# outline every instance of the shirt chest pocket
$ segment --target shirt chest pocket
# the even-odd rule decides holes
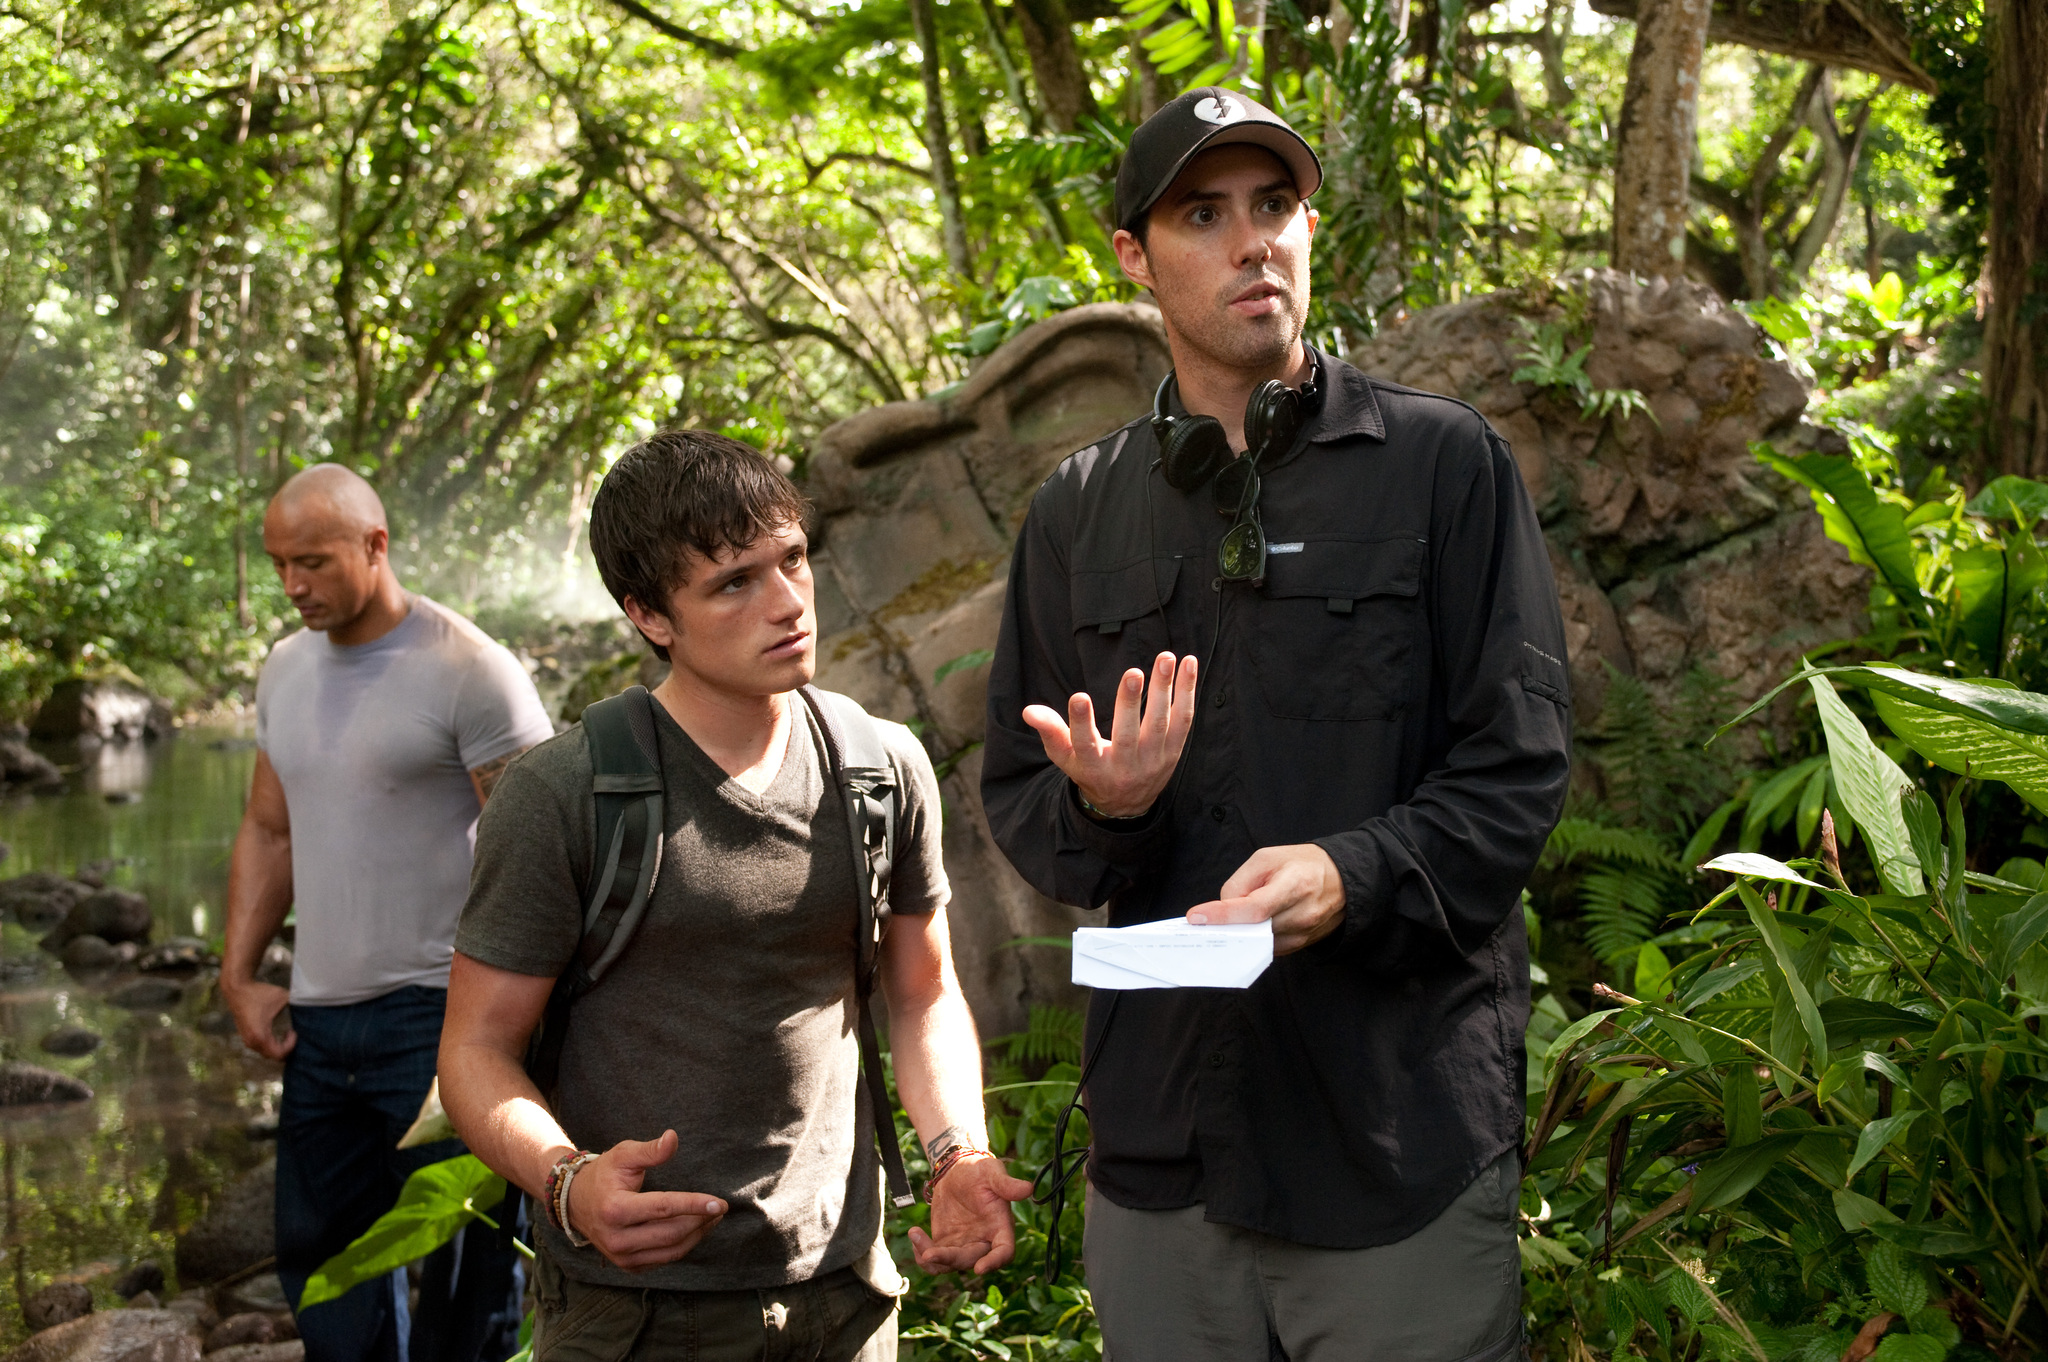
[[[1159,558],[1103,570],[1076,569],[1071,579],[1071,597],[1076,646],[1087,687],[1100,705],[1113,701],[1115,688],[1123,672],[1132,666],[1148,670],[1160,651],[1176,651],[1165,618],[1180,575],[1181,563],[1178,558]],[[1107,730],[1108,710],[1098,720]]]
[[[1253,613],[1252,661],[1268,711],[1279,718],[1348,721],[1391,718],[1405,707],[1411,688],[1416,651],[1424,632],[1420,587],[1427,543],[1419,538],[1369,541],[1323,540],[1276,546],[1268,557],[1266,579]]]

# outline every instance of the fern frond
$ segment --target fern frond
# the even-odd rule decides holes
[[[1666,871],[1650,867],[1605,865],[1587,872],[1580,886],[1580,907],[1582,927],[1587,945],[1604,963],[1612,967],[1627,961],[1652,936],[1666,914],[1670,880]]]
[[[1681,870],[1680,863],[1661,836],[1642,828],[1609,826],[1583,817],[1561,819],[1545,844],[1544,864],[1562,869],[1581,861],[1611,862],[1672,871]]]
[[[1086,1021],[1083,1014],[1073,1009],[1049,1005],[1039,1005],[1031,1008],[1025,1031],[1005,1038],[1006,1055],[1011,1061],[1025,1064],[1080,1063]]]

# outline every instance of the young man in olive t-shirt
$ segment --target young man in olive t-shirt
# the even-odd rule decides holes
[[[902,1284],[881,1242],[881,1188],[855,1033],[856,889],[846,816],[808,706],[793,694],[814,672],[815,611],[800,492],[752,449],[707,432],[667,432],[636,446],[609,472],[591,507],[591,545],[608,588],[672,671],[655,693],[656,737],[666,793],[663,858],[645,918],[618,963],[572,1010],[552,1105],[534,1087],[520,1061],[554,983],[577,949],[595,836],[591,757],[580,726],[538,747],[506,773],[479,829],[475,877],[458,934],[440,1068],[443,1102],[473,1151],[540,1202],[536,1362],[635,1357],[893,1359],[895,1305]],[[1009,1204],[1030,1192],[985,1146],[978,1043],[948,955],[938,787],[927,754],[901,725],[880,724],[901,799],[880,980],[887,999],[899,1093],[935,1163],[931,1236],[910,1232],[920,1267],[985,1272],[1008,1261],[1014,1246]],[[562,1219],[546,1206],[548,1189],[573,1169]]]

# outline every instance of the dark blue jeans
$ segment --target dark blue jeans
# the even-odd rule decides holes
[[[410,985],[374,999],[345,1006],[292,1006],[291,1017],[298,1041],[286,1064],[278,1144],[276,1232],[279,1277],[295,1308],[309,1276],[392,1208],[408,1175],[419,1167],[464,1153],[456,1139],[399,1152],[394,1146],[416,1118],[434,1077],[447,991]],[[416,1312],[408,1309],[405,1274],[363,1284],[338,1299],[312,1307],[297,1318],[309,1362],[499,1362],[512,1352],[519,1320],[520,1281],[511,1240],[518,1197],[510,1195],[492,1214],[500,1230],[476,1223],[425,1261]]]

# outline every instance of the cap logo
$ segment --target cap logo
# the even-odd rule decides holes
[[[1199,100],[1193,108],[1194,117],[1218,126],[1230,123],[1246,116],[1245,107],[1238,101],[1226,96],[1211,96]]]

